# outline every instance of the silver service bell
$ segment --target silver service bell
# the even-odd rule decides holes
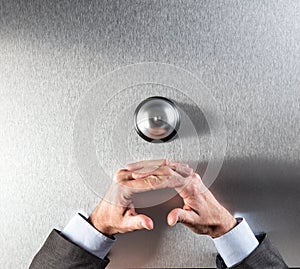
[[[179,128],[180,124],[180,114],[174,102],[164,97],[158,96],[154,96],[149,98],[148,98],[141,102],[136,109],[134,115],[134,122],[135,128],[138,134],[145,140],[149,142],[159,143],[160,142],[166,142],[170,140],[175,137]]]

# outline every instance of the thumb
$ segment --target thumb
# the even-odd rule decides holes
[[[174,226],[177,222],[181,222],[185,224],[192,224],[193,222],[193,211],[190,211],[179,208],[176,208],[169,212],[169,213],[167,217],[167,221],[169,226]]]
[[[154,226],[152,219],[147,216],[142,214],[137,214],[139,215],[129,216],[128,218],[129,224],[133,231],[134,230],[139,230],[144,229],[151,230],[155,227]]]

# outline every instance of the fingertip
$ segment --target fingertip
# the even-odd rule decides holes
[[[174,220],[168,219],[168,221],[167,221],[169,226],[171,227],[175,226],[176,222],[172,221]]]
[[[126,164],[125,167],[127,170],[131,171],[131,167],[130,164]]]
[[[154,226],[154,224],[152,220],[150,219],[147,220],[146,219],[142,225],[144,228],[150,231],[153,230]]]
[[[154,229],[154,225],[152,221],[151,223],[147,225],[146,229],[150,231]]]
[[[199,174],[195,172],[192,174],[195,178],[202,180],[201,179],[201,178]]]
[[[132,163],[130,164],[126,164],[125,168],[126,166],[126,170],[127,169],[130,171],[134,171],[139,170],[143,168],[143,166],[139,165],[136,163]]]
[[[167,219],[167,221],[168,225],[172,227],[176,225],[177,221],[178,217],[177,219],[177,215],[176,212],[172,211],[174,212],[171,211],[168,216]]]

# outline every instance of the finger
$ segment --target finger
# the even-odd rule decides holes
[[[173,174],[173,170],[168,166],[161,166],[154,169],[151,171],[134,171],[132,172],[132,176],[134,179],[146,177],[154,175],[157,176],[168,176]]]
[[[119,182],[125,181],[127,180],[131,180],[132,178],[132,172],[127,170],[128,169],[121,169],[115,174],[114,179],[114,181]]]
[[[159,166],[155,165],[156,166],[146,166],[140,169],[133,171],[131,172],[135,173],[133,172],[144,174],[149,173],[149,174],[159,168],[163,166]]]
[[[180,222],[189,225],[193,225],[194,221],[195,214],[197,214],[193,211],[190,211],[179,208],[176,208],[169,212],[169,213],[167,217],[167,221],[169,226],[173,226],[178,222]]]
[[[128,188],[127,190],[131,193],[130,196],[134,193],[140,193],[153,190],[156,190],[168,188],[176,188],[178,189],[182,187],[186,184],[186,178],[184,178],[177,174],[177,175],[173,174],[175,175],[165,176],[161,176],[151,175],[147,177],[143,178],[136,179],[128,181],[125,181],[121,183],[123,187]]]
[[[173,170],[180,174],[181,176],[186,177],[191,176],[193,173],[194,172],[193,169],[188,166],[188,164],[176,163],[170,163],[168,166],[172,168],[172,170]]]
[[[175,163],[171,163],[168,165],[156,167],[152,166],[152,167],[143,168],[138,170],[133,171],[133,172],[132,176],[135,178],[139,178],[146,177],[152,175],[162,175],[166,172],[167,174],[165,175],[169,175],[170,169],[177,172],[179,174],[184,177],[187,177],[193,174],[193,172],[194,172],[192,168],[189,168],[187,164]]]
[[[152,219],[147,216],[142,214],[137,214],[139,215],[130,216],[126,217],[125,220],[125,225],[128,229],[129,230],[133,231],[134,230],[140,230],[142,229],[153,230],[154,226]]]
[[[168,161],[164,159],[159,159],[161,160],[149,160],[137,162],[129,164],[126,165],[127,169],[131,171],[133,171],[141,169],[147,167],[158,167],[164,165],[165,165],[169,162]]]
[[[175,169],[177,165],[183,166],[187,168],[189,167],[189,165],[185,163],[175,162],[169,161],[167,165],[172,168],[175,167]]]
[[[204,184],[201,179],[201,178],[197,173],[193,173],[192,176],[188,177],[188,180],[186,180],[186,184],[183,186],[175,189],[181,198],[186,199],[192,199],[192,197],[199,197],[200,195],[201,194],[207,191],[208,191],[208,189]]]

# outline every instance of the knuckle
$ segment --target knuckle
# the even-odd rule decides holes
[[[115,174],[115,178],[117,182],[119,182],[123,180],[124,178],[124,174],[126,170],[124,169],[119,169]]]
[[[162,167],[162,172],[166,175],[172,175],[172,169],[170,167],[166,166]]]
[[[173,175],[173,174],[168,178],[171,180],[179,184],[179,185],[183,185],[185,183],[185,179],[179,175]]]
[[[197,180],[201,180],[201,178],[199,174],[194,172],[192,176],[193,178]]]
[[[161,165],[168,165],[170,163],[169,160],[165,159],[162,159]]]
[[[128,187],[128,185],[126,181],[123,181],[121,180],[116,183],[118,184],[120,188],[118,189],[122,188],[124,188]]]
[[[199,193],[198,191],[199,187],[199,184],[195,184],[195,182],[192,182],[186,186],[186,190],[188,194],[189,197],[192,198],[197,198]]]

